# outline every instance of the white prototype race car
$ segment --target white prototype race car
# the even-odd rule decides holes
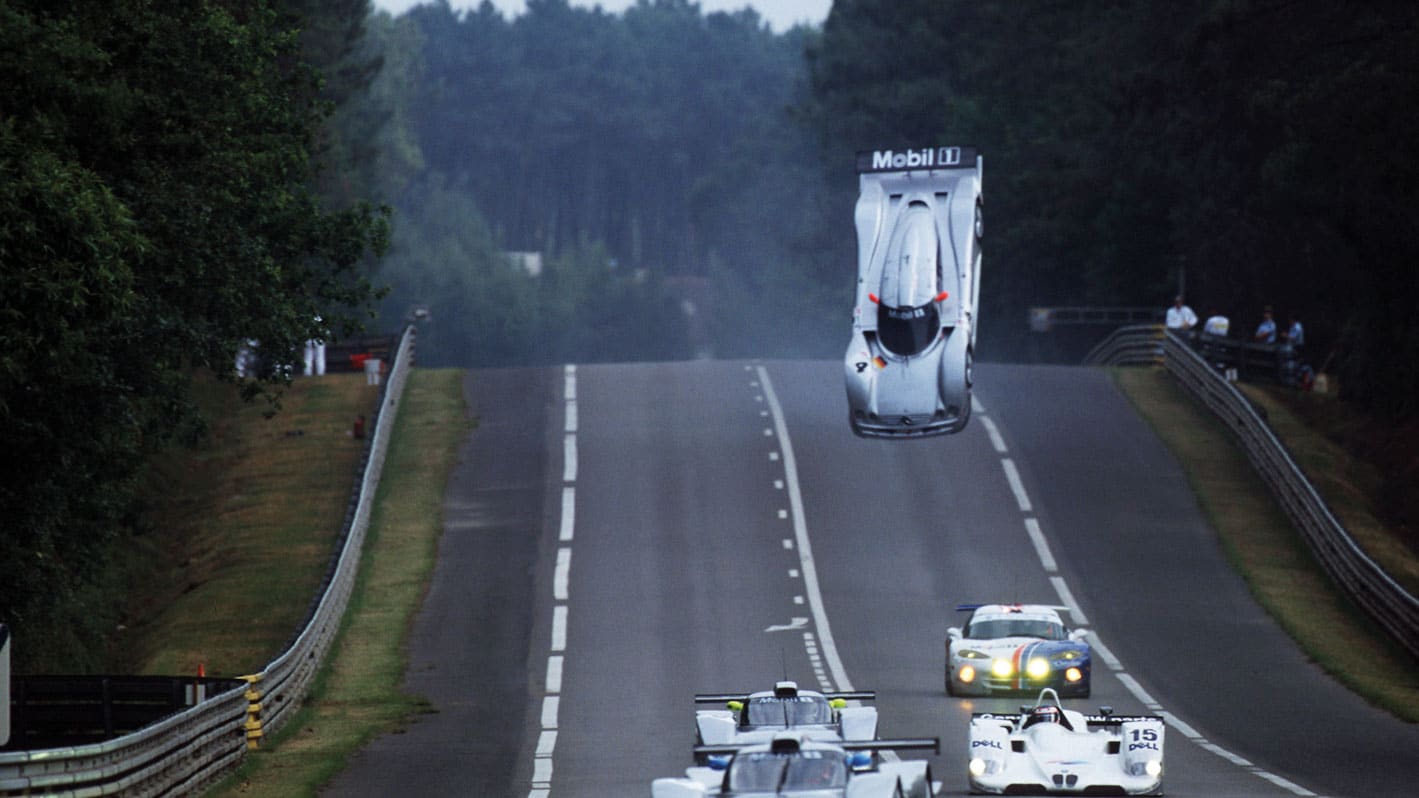
[[[925,749],[939,753],[939,741],[935,738],[841,742],[814,741],[800,732],[780,732],[767,742],[748,745],[696,746],[695,755],[708,755],[710,766],[688,768],[684,778],[659,778],[652,781],[651,798],[933,798],[936,794],[928,762],[917,760],[882,761],[874,752]]]
[[[851,338],[844,361],[850,427],[856,435],[877,438],[914,438],[957,433],[965,428],[970,414],[981,261],[982,214],[982,160],[971,147],[931,147],[918,149],[869,151],[857,154],[860,192],[855,211],[859,268]]]
[[[1155,795],[1163,795],[1163,756],[1165,724],[1159,716],[1115,716],[1110,707],[1101,707],[1098,715],[1087,715],[1063,708],[1054,690],[1045,687],[1034,706],[1023,706],[1018,714],[974,713],[969,730],[968,775],[971,794]]]
[[[802,689],[792,680],[776,682],[773,690],[750,693],[702,694],[694,696],[696,704],[724,704],[726,709],[700,710],[696,712],[697,745],[719,745],[767,742],[779,731],[800,731],[807,739],[836,741],[843,740],[871,740],[877,736],[878,713],[875,707],[849,705],[849,701],[870,701],[876,697],[872,691],[834,692],[827,693]]]

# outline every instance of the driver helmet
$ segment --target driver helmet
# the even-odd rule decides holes
[[[1060,724],[1064,722],[1061,711],[1058,707],[1050,705],[1032,707],[1027,716],[1022,728],[1028,728],[1037,724],[1046,723]]]

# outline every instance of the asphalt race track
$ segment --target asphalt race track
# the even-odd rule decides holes
[[[1310,664],[1259,608],[1225,560],[1177,465],[1101,370],[980,364],[975,415],[963,434],[921,441],[867,441],[850,435],[838,362],[697,362],[469,372],[465,391],[478,419],[446,497],[445,533],[433,584],[413,634],[408,685],[429,697],[439,711],[365,749],[326,794],[334,796],[436,795],[595,798],[647,797],[653,777],[679,775],[690,762],[695,693],[766,689],[785,675],[812,689],[876,689],[883,736],[940,736],[943,752],[930,761],[946,796],[965,793],[966,727],[971,711],[1011,710],[1024,699],[951,699],[943,691],[943,640],[961,602],[1012,601],[1072,604],[1074,624],[1094,631],[1094,695],[1067,703],[1086,712],[1106,703],[1121,713],[1156,713],[1168,719],[1165,780],[1173,796],[1413,796],[1419,791],[1419,730],[1368,707]]]

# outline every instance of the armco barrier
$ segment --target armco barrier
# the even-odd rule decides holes
[[[1163,332],[1159,324],[1122,327],[1091,351],[1085,362],[1091,365],[1131,365],[1154,362],[1137,354],[1151,346],[1159,351],[1162,363],[1187,390],[1214,412],[1231,431],[1330,577],[1402,646],[1419,659],[1419,601],[1383,571],[1353,540],[1250,402],[1176,334]]]
[[[346,520],[340,552],[310,619],[291,645],[262,671],[243,678],[246,683],[143,729],[103,743],[72,747],[0,753],[0,796],[62,795],[83,798],[90,796],[171,796],[196,794],[241,761],[249,747],[256,747],[263,736],[280,727],[302,701],[337,631],[356,577],[371,510],[399,403],[413,363],[415,336],[413,326],[405,328],[382,390],[379,409],[371,422],[369,447],[353,511]]]

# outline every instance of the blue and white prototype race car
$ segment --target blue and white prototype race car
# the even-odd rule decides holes
[[[859,271],[851,337],[844,363],[850,427],[859,437],[916,438],[961,432],[969,421],[980,278],[982,223],[982,160],[971,147],[932,147],[900,151],[882,150],[858,153],[860,192],[855,211]]]
[[[952,696],[1033,693],[1044,687],[1054,687],[1062,696],[1089,697],[1091,688],[1091,649],[1085,638],[1087,630],[1069,630],[1058,613],[1066,607],[1034,604],[961,604],[956,610],[972,612],[965,628],[953,627],[947,629],[945,677],[946,692]]]
[[[1101,707],[1098,715],[1087,715],[1063,708],[1053,689],[1045,688],[1033,706],[1022,706],[1020,714],[974,713],[969,730],[968,775],[971,794],[1156,795],[1163,795],[1163,756],[1165,727],[1161,716],[1115,716],[1110,707]]]
[[[726,709],[700,710],[696,712],[697,745],[724,745],[768,742],[779,731],[798,731],[811,740],[849,741],[872,740],[877,736],[878,713],[875,707],[848,705],[853,701],[871,701],[876,697],[873,691],[827,692],[800,689],[795,681],[785,680],[776,683],[773,690],[749,693],[701,694],[695,696],[696,704],[724,704]]]
[[[684,778],[659,778],[652,781],[651,798],[933,798],[936,793],[928,762],[916,760],[883,761],[873,752],[924,749],[939,753],[938,738],[844,742],[813,741],[799,732],[780,732],[767,742],[749,745],[696,746],[695,753],[709,756],[710,766],[688,768]]]

